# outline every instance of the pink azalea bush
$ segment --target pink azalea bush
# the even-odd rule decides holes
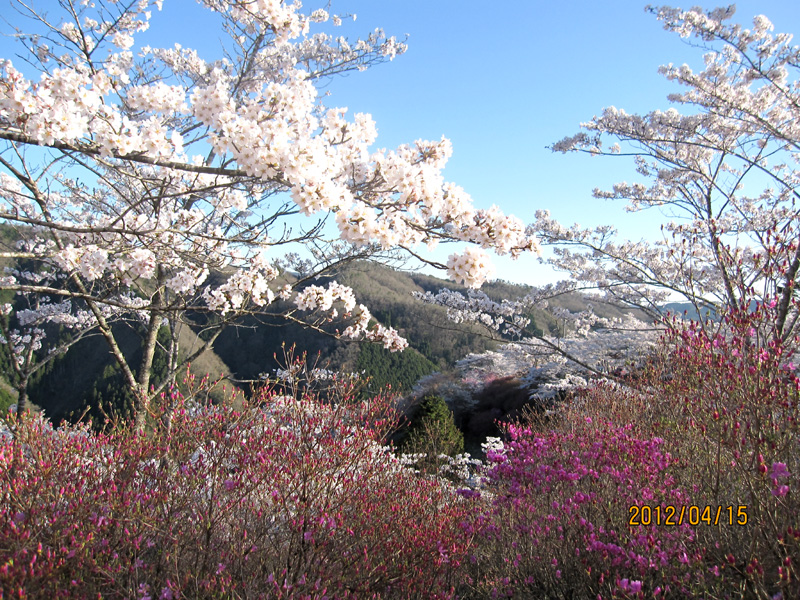
[[[792,360],[798,344],[798,337],[781,339],[773,325],[776,300],[748,309],[731,310],[715,328],[692,323],[672,328],[665,342],[659,377],[661,384],[653,402],[671,408],[671,422],[660,424],[682,461],[681,479],[693,488],[693,496],[702,504],[747,506],[748,521],[744,527],[698,528],[698,539],[708,550],[706,562],[719,590],[739,591],[757,597],[793,598],[800,596],[797,565],[800,560],[800,434],[800,384]]]
[[[659,506],[689,504],[691,499],[671,474],[674,462],[660,438],[642,439],[633,435],[632,427],[586,417],[583,423],[572,422],[573,427],[537,434],[530,428],[512,425],[508,430],[509,440],[503,453],[490,453],[491,468],[488,473],[492,497],[488,509],[479,514],[471,526],[485,541],[475,552],[473,585],[482,594],[529,597],[562,597],[567,591],[581,598],[636,596],[639,591],[657,595],[672,590],[687,592],[697,583],[697,566],[703,557],[695,545],[695,533],[688,524],[678,527],[628,527],[630,506]]]
[[[484,506],[468,529],[480,536],[469,568],[472,593],[477,596],[615,598],[713,597],[718,598],[800,598],[797,564],[800,559],[800,428],[797,421],[800,384],[789,357],[797,342],[770,335],[772,305],[731,311],[719,324],[673,321],[646,369],[625,385],[613,382],[594,383],[577,394],[549,421],[510,426],[505,452],[492,454]],[[642,506],[649,506],[647,526],[643,524]],[[676,507],[668,524],[668,507]]]
[[[450,597],[453,591],[452,573],[470,542],[460,526],[469,504],[439,480],[421,479],[402,467],[380,443],[391,421],[387,419],[387,400],[381,397],[363,404],[322,404],[313,397],[287,397],[263,391],[252,405],[239,411],[226,407],[179,407],[168,425],[142,436],[126,428],[99,435],[81,427],[51,428],[39,418],[9,419],[15,436],[5,435],[0,446],[0,587],[3,598],[129,598],[143,599],[214,598],[277,598]]]

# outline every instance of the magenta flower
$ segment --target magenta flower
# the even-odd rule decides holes
[[[785,463],[779,462],[774,462],[772,466],[770,474],[771,477],[776,479],[782,477],[788,477],[790,474],[787,468]]]
[[[775,487],[771,492],[773,496],[780,497],[785,496],[788,492],[789,491],[789,487],[785,485],[782,485]]]

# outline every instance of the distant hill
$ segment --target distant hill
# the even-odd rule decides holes
[[[711,319],[713,322],[719,320],[719,315],[713,310],[709,309],[698,312],[694,305],[689,302],[672,302],[664,305],[663,308],[665,312],[667,311],[673,315],[682,316],[686,319],[695,320],[700,320],[702,315],[702,319]],[[755,303],[751,303],[751,308],[755,308]]]
[[[66,353],[57,357],[32,377],[28,387],[31,402],[43,409],[46,415],[55,421],[76,419],[86,412],[88,416],[100,422],[104,421],[105,415],[125,417],[132,406],[132,398],[125,385],[119,368],[114,360],[104,339],[99,334],[85,338],[77,343]],[[141,352],[141,339],[138,333],[127,324],[112,325],[123,352],[131,365],[139,364]],[[202,377],[208,374],[213,378],[230,375],[230,370],[215,352],[206,352],[191,364],[191,372],[197,376]],[[180,347],[187,353],[199,342],[196,334],[189,327],[182,327],[179,336]],[[153,366],[154,378],[163,380],[163,375],[166,371],[165,352],[157,350]],[[167,344],[168,331],[161,331],[161,342]],[[220,391],[211,395],[218,400],[223,397]],[[178,374],[178,379],[183,380],[183,374]]]

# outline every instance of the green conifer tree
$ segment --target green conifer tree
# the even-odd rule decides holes
[[[400,449],[406,454],[425,454],[426,456],[417,463],[419,470],[432,474],[437,474],[441,465],[447,460],[443,456],[454,456],[464,451],[464,436],[455,424],[454,415],[441,396],[433,395],[428,395],[423,398],[418,411],[411,421],[407,436],[400,444]]]

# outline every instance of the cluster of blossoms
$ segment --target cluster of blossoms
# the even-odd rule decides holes
[[[327,288],[315,285],[309,286],[296,294],[294,302],[298,309],[302,311],[316,311],[327,312],[329,319],[336,319],[339,315],[338,311],[334,306],[335,301],[341,302],[346,314],[350,316],[356,308],[356,299],[352,289],[334,281],[328,284]],[[382,343],[386,349],[393,351],[401,351],[408,346],[407,341],[393,328],[377,323],[371,328],[369,327],[372,315],[366,306],[360,303],[354,317],[354,323],[348,326],[341,334],[344,338],[357,339],[362,338],[369,341]]]
[[[246,26],[270,31],[276,35],[277,43],[281,44],[308,31],[308,19],[296,11],[302,6],[299,2],[285,3],[281,0],[258,0],[251,2],[241,2],[233,3],[209,0],[206,5],[216,10],[230,10],[234,19]]]
[[[373,342],[382,343],[385,348],[391,351],[401,351],[408,347],[408,343],[394,328],[386,327],[377,322],[372,328],[369,328],[369,323],[372,317],[370,312],[366,306],[360,303],[355,323],[349,326],[342,332],[342,336],[347,338],[356,339],[363,335],[365,339]]]
[[[241,269],[236,272],[223,284],[215,288],[208,287],[203,291],[203,296],[210,309],[219,312],[224,315],[233,310],[240,310],[248,299],[257,306],[264,306],[273,302],[275,298],[275,294],[268,284],[278,276],[278,270],[268,262],[263,254],[258,254],[250,262],[249,269]]]
[[[772,494],[777,497],[785,496],[789,491],[789,486],[784,483],[783,482],[790,477],[790,473],[787,469],[786,464],[781,462],[776,462],[772,464],[770,472],[770,478],[772,479],[773,485]]]
[[[352,289],[332,281],[327,288],[314,285],[309,286],[297,294],[295,298],[295,303],[300,310],[317,310],[326,311],[331,310],[335,301],[341,301],[346,312],[352,311],[356,305],[356,300]]]
[[[485,252],[478,248],[470,248],[465,249],[463,254],[450,256],[447,263],[448,274],[452,279],[465,285],[470,288],[475,288],[479,287],[488,279],[493,275],[493,269]]]
[[[48,323],[54,323],[69,328],[83,329],[91,326],[93,317],[87,310],[75,310],[71,301],[65,300],[59,303],[51,303],[43,302],[38,305],[35,310],[27,309],[18,309],[15,313],[19,327],[26,327]]]
[[[348,381],[355,382],[364,374],[354,373],[344,373],[323,368],[316,367],[309,370],[301,363],[297,363],[284,368],[279,368],[275,369],[275,376],[278,380],[292,382],[299,379],[303,379],[309,383],[336,381]],[[268,380],[269,376],[265,373],[260,379]]]
[[[5,336],[0,335],[0,342],[4,344],[9,344],[14,354],[15,359],[20,366],[24,364],[25,360],[25,356],[28,351],[35,351],[41,349],[42,345],[42,341],[45,337],[45,330],[35,327],[26,329],[25,333],[14,331],[10,332],[8,340]]]
[[[672,573],[699,569],[699,555],[693,553],[694,530],[687,524],[669,528],[650,525],[629,530],[621,525],[629,519],[629,507],[644,504],[689,503],[689,495],[676,484],[669,468],[676,462],[663,448],[663,439],[638,439],[630,429],[607,423],[594,425],[576,423],[571,431],[552,431],[539,435],[523,427],[509,426],[509,439],[500,452],[486,452],[491,465],[485,473],[492,493],[490,507],[474,521],[470,529],[487,541],[485,563],[476,567],[479,574],[481,569],[493,595],[552,596],[568,587],[586,597],[636,594],[645,589],[658,597],[674,588],[689,595],[690,580],[672,578]]]
[[[525,308],[524,301],[504,299],[499,303],[492,300],[483,292],[470,289],[466,295],[447,289],[441,289],[438,293],[426,292],[413,292],[414,297],[424,302],[445,307],[447,311],[447,317],[456,323],[476,322],[494,330],[498,330],[510,335],[519,335],[530,322],[530,319],[521,314]]]

